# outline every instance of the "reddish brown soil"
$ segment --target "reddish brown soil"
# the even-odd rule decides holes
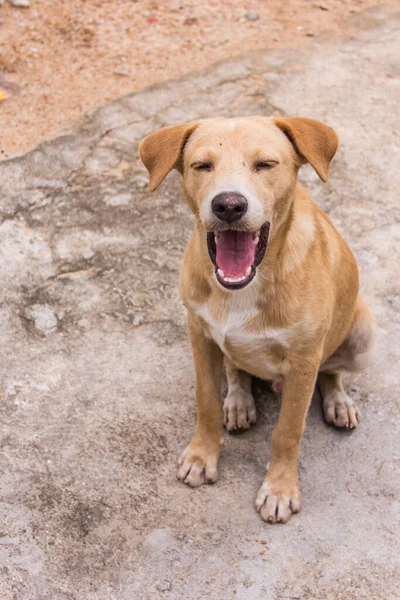
[[[253,0],[249,4],[230,0],[196,2],[189,0],[154,1],[150,0],[32,0],[30,9],[13,8],[6,2],[0,9],[0,88],[8,97],[0,103],[0,157],[24,152],[39,142],[43,137],[56,132],[64,125],[76,119],[86,110],[153,83],[181,76],[191,71],[201,69],[217,61],[255,49],[298,46],[309,43],[312,37],[328,31],[338,35],[341,30],[340,24],[351,15],[374,5],[388,3],[377,0]],[[247,11],[258,12],[259,18],[253,21],[246,18]]]

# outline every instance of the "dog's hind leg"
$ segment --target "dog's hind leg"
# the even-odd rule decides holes
[[[252,382],[252,377],[247,373],[238,369],[227,357],[225,357],[226,371],[228,386],[228,392],[223,404],[224,422],[226,429],[231,432],[243,429],[247,429],[256,422],[256,408],[251,388]]]
[[[360,414],[357,404],[345,393],[342,380],[345,373],[359,373],[371,364],[376,343],[377,331],[375,321],[363,300],[359,297],[357,301],[352,328],[344,341],[336,351],[321,365],[318,378],[318,384],[322,397],[324,414],[327,422],[341,428],[343,427],[352,429],[356,427],[360,420]]]

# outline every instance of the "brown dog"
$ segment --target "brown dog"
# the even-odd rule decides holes
[[[267,474],[257,496],[256,505],[263,519],[269,522],[285,522],[300,509],[301,495],[298,487],[297,460],[307,413],[317,379],[322,394],[325,419],[338,427],[355,428],[359,421],[359,409],[343,389],[342,373],[361,371],[369,364],[376,339],[376,328],[373,318],[358,293],[358,270],[352,253],[329,219],[310,198],[296,180],[301,164],[309,162],[323,181],[327,181],[330,163],[337,149],[338,139],[333,129],[312,119],[251,117],[236,119],[208,119],[162,129],[146,137],[140,145],[141,157],[150,174],[150,192],[157,188],[172,168],[181,171],[186,201],[195,216],[194,233],[188,245],[180,278],[181,295],[188,312],[188,325],[196,371],[197,427],[192,440],[181,456],[178,478],[192,486],[215,482],[224,424],[229,431],[250,426],[257,418],[251,390],[251,375],[274,381],[275,389],[282,389],[282,402],[278,424],[272,435],[271,457]],[[222,408],[220,395],[223,358],[226,362],[228,393]]]

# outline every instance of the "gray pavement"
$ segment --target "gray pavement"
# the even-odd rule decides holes
[[[354,20],[351,37],[316,39],[309,48],[250,54],[178,81],[155,86],[95,110],[63,135],[26,155],[0,164],[0,369],[1,373],[0,436],[0,596],[12,600],[165,600],[230,599],[392,600],[400,597],[399,552],[399,367],[400,119],[400,15],[384,7]],[[217,485],[191,490],[175,479],[177,455],[191,437],[195,421],[194,376],[187,338],[185,314],[177,292],[177,275],[192,223],[180,194],[179,175],[172,174],[153,196],[146,191],[147,176],[138,158],[138,141],[147,133],[163,125],[214,115],[232,116],[255,114],[301,115],[324,120],[338,131],[341,143],[328,186],[320,183],[311,169],[303,168],[302,179],[352,247],[360,267],[363,293],[379,322],[380,343],[375,365],[352,385],[351,392],[360,402],[362,421],[355,433],[341,433],[325,425],[317,396],[311,407],[299,464],[304,509],[285,526],[268,526],[254,511],[254,498],[264,475],[270,438],[278,413],[278,398],[261,381],[254,384],[260,421],[253,430],[240,436],[226,436]]]

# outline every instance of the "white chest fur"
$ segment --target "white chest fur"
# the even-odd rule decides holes
[[[245,331],[245,325],[248,319],[251,315],[248,310],[246,313],[237,311],[229,311],[226,319],[217,319],[214,317],[206,304],[202,305],[196,305],[195,310],[196,314],[202,318],[208,326],[211,338],[216,342],[224,353],[228,354],[225,345],[227,339],[234,343],[234,340],[240,341],[244,343],[251,341],[252,336]]]
[[[217,317],[208,304],[191,303],[191,307],[199,317],[201,317],[208,327],[210,337],[216,342],[224,353],[229,357],[229,353],[226,346],[227,341],[229,341],[229,347],[233,347],[240,353],[241,348],[246,348],[246,353],[252,348],[256,355],[263,349],[276,345],[286,347],[288,343],[288,331],[283,328],[274,328],[261,325],[262,319],[258,319],[260,326],[257,327],[251,326],[251,322],[260,316],[259,311],[253,303],[243,303],[242,305],[235,301],[225,307],[224,316]]]

